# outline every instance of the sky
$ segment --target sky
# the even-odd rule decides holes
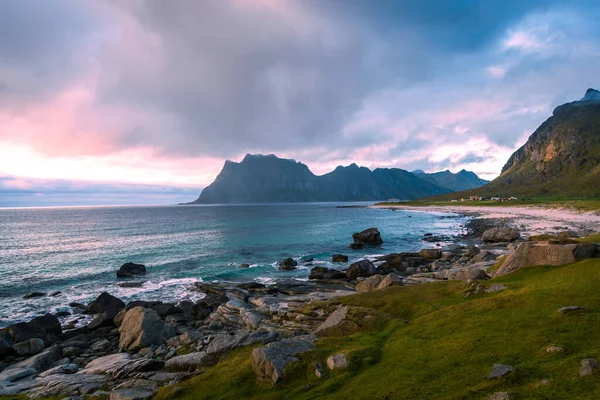
[[[507,159],[552,112],[555,106],[582,98],[588,87],[600,87],[600,1],[442,0],[171,0],[4,0],[0,2],[0,206],[73,204],[174,203],[193,200],[216,177],[226,159],[240,161],[246,153],[274,154],[304,162],[316,175],[353,162],[370,168],[391,167],[429,171],[468,169],[489,180],[497,176]]]

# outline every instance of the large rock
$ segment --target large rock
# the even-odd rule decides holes
[[[378,286],[382,281],[384,279],[382,275],[376,274],[364,279],[358,283],[355,287],[356,292],[367,292],[375,290],[379,287]]]
[[[346,274],[341,271],[324,267],[317,266],[311,269],[309,275],[309,279],[315,280],[326,279],[342,279],[346,278]]]
[[[128,351],[139,350],[140,348],[163,344],[166,338],[165,325],[157,312],[153,310],[140,307],[135,307],[126,312],[119,330],[120,335],[119,346],[120,348]]]
[[[382,289],[389,286],[401,286],[402,284],[402,277],[394,273],[389,273],[391,274],[386,275],[382,281],[381,281],[377,287],[377,289]]]
[[[558,244],[545,244],[533,242],[524,242],[519,245],[515,251],[508,255],[502,265],[497,271],[495,276],[503,276],[511,273],[524,267],[533,266],[558,266],[576,262],[575,252],[579,245],[571,244],[562,245]]]
[[[590,358],[585,358],[587,359],[583,359],[580,363],[580,367],[579,372],[580,377],[592,375],[597,371],[600,365],[596,359]]]
[[[128,262],[122,265],[116,273],[117,277],[121,278],[125,278],[132,277],[136,275],[142,275],[146,274],[146,269],[145,265]]]
[[[106,292],[102,292],[95,300],[88,304],[87,309],[92,314],[100,314],[106,311],[116,309],[120,310],[125,307],[125,303],[121,300],[113,296]]]
[[[128,364],[132,361],[132,357],[127,353],[116,353],[95,359],[88,363],[84,369],[78,373],[85,374],[106,374],[111,375],[115,373]]]
[[[346,275],[347,279],[351,280],[355,279],[359,277],[368,277],[375,274],[376,270],[375,266],[370,260],[365,259],[354,263],[350,265],[346,271]]]
[[[328,317],[315,331],[315,335],[323,337],[328,337],[345,336],[357,332],[360,328],[356,323],[347,319],[348,306],[341,306]]]
[[[491,278],[489,277],[485,271],[485,269],[478,265],[474,265],[474,266],[452,269],[444,271],[446,279],[451,280],[460,280],[464,281],[475,280],[487,280]],[[487,269],[490,265],[485,264]]]
[[[103,312],[95,317],[87,326],[88,329],[93,330],[103,327],[107,327],[116,326],[115,321],[114,321],[117,316],[123,310],[116,309],[112,309]]]
[[[278,342],[274,342],[260,348],[256,348],[252,351],[251,358],[251,364],[253,369],[259,378],[271,381],[274,385],[283,376],[284,368],[289,364],[298,360],[296,355],[310,351],[315,347],[312,342],[313,336],[300,336],[282,340]]]
[[[45,338],[46,334],[45,330],[38,327],[33,327],[27,323],[23,323],[25,322],[11,325],[4,329],[5,334],[6,334],[12,339],[13,343],[22,342],[34,338]]]
[[[420,250],[419,255],[424,258],[429,260],[433,260],[440,259],[442,256],[442,250],[440,249],[425,248]]]
[[[294,259],[288,257],[280,262],[279,265],[279,270],[294,270],[298,264]]]
[[[200,365],[201,367],[208,354],[204,351],[200,351],[174,357],[168,360],[165,364],[165,368],[169,370],[176,371],[181,371],[192,372],[196,370]]]
[[[61,348],[57,346],[53,346],[48,348],[42,352],[10,366],[9,369],[20,369],[18,368],[25,369],[32,368],[38,371],[42,371],[48,369],[54,362],[58,360],[61,355]]]
[[[13,345],[13,350],[20,356],[29,356],[40,353],[45,347],[45,344],[43,340],[38,338],[33,338],[22,342],[17,343]]]
[[[380,233],[377,228],[370,228],[354,234],[353,233],[352,237],[354,241],[354,244],[361,245],[379,245],[383,243],[383,241],[381,238]]]
[[[48,313],[47,314],[33,318],[28,324],[34,329],[42,329],[48,334],[60,335],[62,332],[62,328],[60,322],[56,316],[52,314]]]
[[[348,366],[348,361],[344,353],[337,353],[339,354],[334,354],[328,357],[327,360],[327,365],[331,370],[340,368],[344,368]]]
[[[511,242],[516,240],[520,238],[520,234],[518,230],[514,228],[505,226],[501,227],[497,227],[489,229],[484,232],[482,236],[482,241],[486,243],[492,243]]]
[[[7,334],[0,334],[0,360],[4,359],[7,355],[11,352],[12,340]]]

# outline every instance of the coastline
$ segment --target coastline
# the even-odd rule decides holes
[[[373,205],[371,208],[397,210],[405,210],[415,212],[439,212],[456,213],[483,219],[496,220],[500,219],[512,226],[519,229],[523,235],[528,236],[560,231],[570,230],[584,234],[600,233],[600,215],[590,211],[584,212],[576,212],[571,210],[548,208],[533,206],[496,207],[490,206],[414,206],[392,205]]]

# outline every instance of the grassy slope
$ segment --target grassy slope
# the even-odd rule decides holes
[[[509,287],[505,291],[465,298],[466,283],[460,282],[440,282],[411,288],[399,287],[347,297],[338,301],[361,308],[355,318],[366,326],[363,331],[349,337],[319,340],[315,350],[288,369],[286,378],[275,386],[258,381],[250,366],[249,356],[251,348],[239,349],[200,376],[178,385],[184,390],[174,395],[172,388],[162,388],[157,399],[318,399],[484,399],[496,391],[509,391],[519,398],[536,399],[600,399],[600,376],[578,378],[579,360],[588,357],[600,357],[600,295],[596,284],[600,279],[600,260],[587,260],[569,266],[529,268],[485,284],[502,283]],[[310,366],[313,361],[324,362],[328,355],[338,351],[348,353],[352,366],[345,371],[327,372],[320,381],[314,375]],[[519,373],[513,377],[496,381],[487,381],[487,375],[494,363],[505,363],[518,367]],[[567,305],[582,305],[589,311],[578,315],[560,315],[556,309]],[[564,346],[569,350],[566,354],[550,354],[544,351],[549,345]]]

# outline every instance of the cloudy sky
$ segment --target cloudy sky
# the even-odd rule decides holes
[[[0,4],[0,205],[71,203],[75,204],[160,203],[191,200],[217,175],[225,159],[240,160],[247,153],[271,153],[305,162],[317,175],[353,162],[370,167],[396,167],[429,171],[469,169],[488,179],[497,176],[508,157],[559,104],[581,98],[588,87],[600,87],[600,3],[596,1],[447,0],[171,0],[3,0]]]

